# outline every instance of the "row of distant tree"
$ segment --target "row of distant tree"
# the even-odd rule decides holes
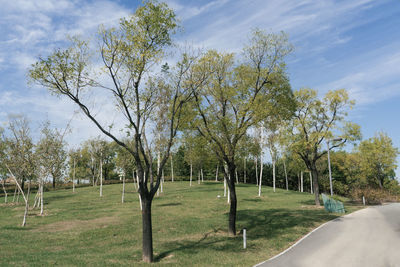
[[[42,177],[54,187],[60,183],[71,182],[74,175],[76,184],[85,183],[98,184],[100,172],[100,162],[102,162],[103,176],[105,180],[118,179],[123,175],[128,179],[132,179],[136,172],[135,162],[131,154],[114,142],[107,141],[99,137],[86,140],[77,147],[69,150],[65,137],[68,131],[51,128],[49,122],[45,122],[40,129],[41,134],[39,139],[36,143],[31,135],[32,130],[26,117],[21,115],[9,117],[9,126],[2,133],[1,146],[2,160],[0,164],[2,181],[9,176],[9,168],[20,181],[23,188],[26,181],[38,182],[38,178]],[[384,133],[378,133],[375,137],[365,140],[354,146],[352,151],[348,152],[344,150],[331,152],[330,157],[333,181],[333,192],[347,197],[352,195],[352,190],[367,187],[387,189],[394,193],[400,193],[400,188],[395,178],[396,160],[398,150],[393,145],[391,138]],[[300,190],[302,172],[307,174],[303,180],[304,190],[311,191],[311,182],[308,178],[309,170],[300,157],[292,151],[281,151],[278,143],[274,144],[270,135],[265,137],[269,142],[262,144],[260,131],[246,136],[240,144],[236,161],[235,181],[258,184],[262,167],[263,171],[261,179],[263,185],[273,186],[273,163],[262,160],[264,153],[270,153],[268,161],[272,159],[271,152],[275,152],[276,169],[275,180],[277,188],[286,188],[286,176],[288,181],[287,188],[291,190]],[[176,140],[175,148],[171,153],[169,163],[164,166],[165,180],[171,180],[174,175],[176,180],[188,180],[191,172],[195,179],[202,176],[207,180],[220,180],[224,177],[223,173],[224,164],[219,160],[210,144],[200,135],[187,132]],[[322,191],[329,192],[330,187],[329,180],[327,153],[318,162],[318,170],[321,175],[319,182]],[[153,164],[155,170],[157,162],[155,153]],[[272,147],[276,147],[275,151],[270,151]]]

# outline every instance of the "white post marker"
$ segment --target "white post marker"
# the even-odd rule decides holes
[[[246,243],[247,239],[246,241],[246,228],[244,228],[243,231],[243,247],[245,250],[247,246]]]

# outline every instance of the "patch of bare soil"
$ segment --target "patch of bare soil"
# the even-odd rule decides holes
[[[98,228],[102,228],[112,224],[116,224],[119,222],[119,218],[116,216],[111,216],[109,217],[103,217],[90,220],[78,220],[62,221],[44,225],[32,230],[32,231],[37,232],[55,232],[75,230],[81,231],[84,230],[88,230]]]

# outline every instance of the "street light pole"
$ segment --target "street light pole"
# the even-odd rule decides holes
[[[333,196],[333,192],[332,179],[331,169],[330,160],[330,153],[329,142],[329,138],[327,141],[327,147],[328,163],[329,176],[330,188],[330,192],[331,196]]]
[[[329,143],[330,141],[339,142],[343,140],[342,138],[338,138],[336,139],[332,139],[334,140],[327,139],[326,144],[327,142],[327,147],[328,163],[329,176],[330,186],[330,192],[331,196],[333,196],[333,192],[332,177],[331,171],[330,156],[330,150]]]

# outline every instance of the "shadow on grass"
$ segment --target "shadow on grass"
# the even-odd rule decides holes
[[[313,227],[317,223],[321,223],[337,217],[337,215],[329,214],[323,210],[301,210],[279,209],[270,209],[266,210],[239,210],[237,213],[237,230],[241,232],[241,228],[246,228],[247,232],[248,240],[268,239],[270,240],[274,239],[278,240],[281,235],[291,234],[296,239],[300,233],[298,227],[305,228]],[[225,231],[221,229],[216,229],[205,234],[201,239],[197,240],[189,239],[171,242],[166,242],[161,245],[169,249],[163,252],[156,257],[156,261],[160,261],[173,252],[180,252],[186,254],[195,254],[200,250],[219,251],[231,252],[240,250],[242,245],[242,238],[239,234],[235,237],[228,237]],[[227,212],[224,216],[228,217]],[[251,249],[251,246],[247,248]]]
[[[263,201],[259,198],[255,198],[253,199],[243,199],[243,201],[255,202],[259,202]]]
[[[183,204],[181,203],[168,203],[164,204],[158,204],[157,206],[161,207],[172,206],[178,206]]]

